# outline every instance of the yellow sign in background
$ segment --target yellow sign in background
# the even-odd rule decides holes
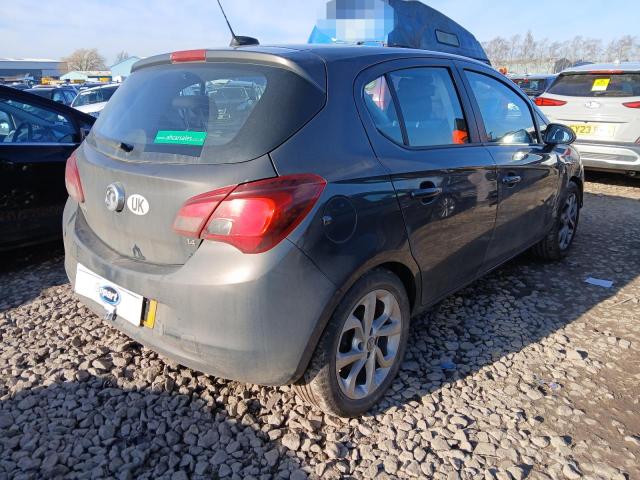
[[[592,87],[592,91],[606,91],[610,82],[610,78],[601,78],[599,79],[595,79]]]

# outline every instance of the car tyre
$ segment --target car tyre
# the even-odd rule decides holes
[[[539,257],[546,260],[559,260],[565,257],[568,253],[572,245],[576,235],[579,221],[581,204],[580,199],[580,192],[576,183],[572,181],[568,184],[560,203],[556,219],[552,228],[544,239],[534,246],[533,251]]]
[[[375,269],[364,276],[355,283],[338,305],[323,334],[305,373],[294,387],[301,397],[324,412],[342,417],[355,417],[363,414],[379,401],[396,376],[405,353],[410,323],[410,305],[404,286],[397,276],[385,269]]]

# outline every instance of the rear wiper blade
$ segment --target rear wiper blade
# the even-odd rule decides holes
[[[120,143],[119,147],[126,152],[129,153],[134,150],[134,146],[130,144],[124,142],[120,142]]]

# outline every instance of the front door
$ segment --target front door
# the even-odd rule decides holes
[[[1,234],[0,249],[31,243],[60,236],[62,211],[67,197],[64,176],[66,160],[78,145],[81,137],[80,126],[72,115],[58,110],[52,102],[19,92],[3,89],[0,93],[0,227]],[[46,107],[45,102],[51,103],[53,108]]]
[[[495,266],[518,254],[539,240],[551,226],[559,181],[558,157],[555,153],[543,145],[537,130],[532,108],[525,96],[518,93],[515,86],[507,85],[508,80],[499,78],[488,72],[466,69],[464,73],[480,118],[481,133],[484,137],[486,147],[497,164],[498,176],[499,205],[495,236],[487,255],[487,269]]]
[[[454,290],[475,279],[481,270],[496,220],[497,201],[495,164],[490,154],[478,141],[478,134],[467,98],[457,87],[457,73],[449,62],[437,60],[405,61],[385,63],[367,71],[357,84],[365,111],[362,116],[378,158],[390,172],[404,217],[412,253],[422,271],[422,304],[431,304]]]

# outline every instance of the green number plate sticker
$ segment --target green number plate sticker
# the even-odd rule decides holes
[[[154,141],[157,144],[170,144],[183,145],[200,146],[204,145],[207,136],[207,132],[174,131],[158,131]]]

